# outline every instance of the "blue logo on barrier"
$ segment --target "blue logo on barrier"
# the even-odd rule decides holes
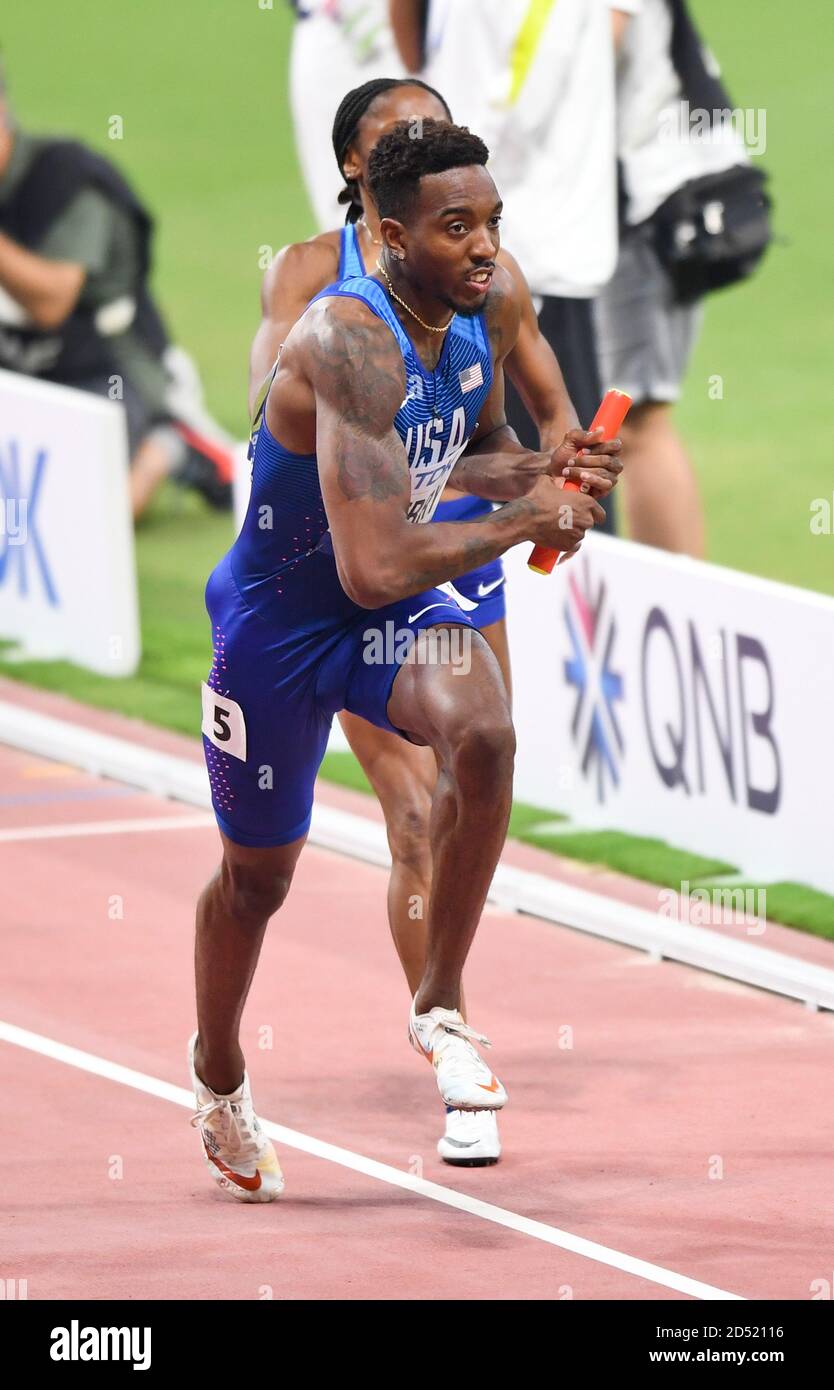
[[[564,615],[573,654],[564,661],[564,676],[567,683],[576,689],[576,699],[571,726],[572,738],[580,745],[578,749],[583,774],[587,777],[595,770],[597,798],[601,803],[605,798],[607,778],[615,788],[620,780],[618,762],[624,751],[623,737],[617,720],[616,703],[623,699],[623,678],[611,665],[616,633],[616,619],[603,615],[606,587],[604,581],[600,581],[595,598],[591,592],[590,574],[585,566],[585,588],[580,585],[573,565],[568,581],[568,600],[565,604]]]
[[[22,480],[17,440],[9,440],[4,453],[0,452],[0,556],[0,586],[12,582],[12,574],[16,567],[18,593],[25,597],[30,596],[30,570],[38,575],[49,604],[58,607],[59,599],[48,564],[45,549],[37,528],[37,512],[49,454],[44,448],[37,451],[27,492]]]

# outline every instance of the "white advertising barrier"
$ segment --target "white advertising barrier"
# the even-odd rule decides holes
[[[527,570],[529,546],[517,547],[505,557],[518,750],[514,796],[544,808],[566,813],[582,826],[611,828],[664,839],[681,847],[725,860],[762,881],[795,880],[834,893],[834,737],[830,724],[834,701],[834,599],[603,536],[590,536],[575,559],[546,578]]]
[[[127,439],[121,404],[0,370],[0,638],[18,641],[21,656],[66,659],[104,675],[123,676],[134,672],[141,654],[133,534],[129,503]]]

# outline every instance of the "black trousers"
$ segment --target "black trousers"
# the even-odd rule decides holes
[[[588,428],[601,401],[602,393],[598,364],[592,300],[550,296],[544,298],[539,317],[540,330],[552,348],[559,362],[567,388],[582,426]],[[505,377],[505,400],[507,421],[525,447],[536,450],[540,447],[536,428],[511,382]],[[606,525],[594,528],[612,534],[616,531],[613,499],[609,496],[602,504],[606,513]]]

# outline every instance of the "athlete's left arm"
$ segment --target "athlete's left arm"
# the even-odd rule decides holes
[[[580,423],[567,389],[556,355],[541,331],[528,285],[521,269],[514,257],[502,247],[497,262],[504,266],[511,278],[514,294],[519,310],[519,319],[517,336],[504,361],[504,369],[512,381],[537,428],[541,447],[552,450],[561,442],[569,429],[578,428]]]
[[[448,481],[451,487],[494,501],[506,501],[525,495],[544,473],[579,482],[583,491],[592,491],[595,496],[603,496],[613,487],[622,468],[619,458],[620,440],[607,441],[600,439],[601,431],[592,433],[576,428],[568,430],[557,446],[555,442],[543,451],[530,451],[523,446],[506,420],[504,405],[504,365],[517,343],[521,324],[522,308],[510,272],[498,268],[486,306],[485,314],[493,357],[493,384],[481,411],[476,429],[465,452],[458,461]],[[578,450],[585,448],[592,454],[579,465],[575,463]]]

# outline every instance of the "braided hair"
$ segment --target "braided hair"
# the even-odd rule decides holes
[[[335,115],[332,134],[332,142],[339,170],[343,175],[343,166],[349,147],[356,139],[360,123],[374,101],[383,94],[399,87],[419,87],[436,98],[444,108],[450,122],[452,118],[447,104],[439,92],[418,78],[411,77],[403,79],[373,79],[348,92],[342,101]],[[348,204],[345,221],[349,223],[356,222],[362,214],[362,204],[357,180],[346,179],[346,183],[338,198],[339,204]]]

